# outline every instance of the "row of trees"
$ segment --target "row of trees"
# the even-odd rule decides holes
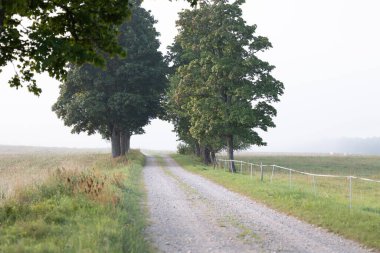
[[[258,58],[256,54],[270,48],[271,44],[267,38],[255,35],[256,26],[247,25],[242,16],[241,6],[245,1],[237,0],[231,4],[226,0],[201,1],[197,8],[181,12],[177,24],[179,33],[176,37],[168,55],[168,61],[171,62],[170,87],[165,100],[166,116],[174,125],[179,139],[191,147],[198,156],[202,156],[205,163],[210,163],[215,157],[215,153],[223,149],[227,150],[229,159],[234,160],[234,150],[247,148],[251,145],[266,145],[257,132],[257,128],[267,132],[268,127],[275,127],[272,119],[276,114],[276,109],[270,104],[279,101],[279,96],[283,94],[284,85],[270,74],[275,67]],[[236,171],[234,163],[231,163],[231,171]]]
[[[46,71],[62,81],[60,96],[52,108],[56,113],[73,132],[99,133],[112,142],[112,153],[115,158],[128,152],[131,135],[142,133],[144,127],[151,119],[160,115],[174,124],[178,137],[202,157],[205,163],[210,163],[215,157],[215,153],[225,149],[233,161],[234,150],[247,148],[251,145],[266,145],[256,130],[275,126],[272,119],[277,113],[271,103],[279,101],[279,97],[283,92],[283,84],[270,76],[274,66],[257,58],[257,53],[269,49],[271,45],[267,38],[255,35],[256,26],[247,25],[242,17],[241,6],[244,0],[236,0],[233,4],[226,0],[200,1],[194,9],[181,12],[177,25],[179,32],[165,62],[159,48],[158,34],[153,26],[155,22],[152,16],[141,7],[141,0],[114,0],[109,3],[82,0],[36,1],[30,7],[31,1],[17,0],[12,3],[1,1],[0,8],[1,35],[0,50],[3,56],[0,66],[17,59],[21,71],[11,81],[11,85],[18,87],[22,81],[29,83],[29,89],[38,95],[40,91],[33,81],[33,73]],[[32,25],[20,30],[22,20],[17,20],[17,15],[31,19]],[[127,15],[132,19],[121,24]],[[170,82],[169,89],[165,92],[168,78]],[[236,171],[233,162],[230,170]],[[198,1],[189,0],[194,6]],[[92,11],[96,14],[85,17]],[[67,62],[72,63],[67,69]]]

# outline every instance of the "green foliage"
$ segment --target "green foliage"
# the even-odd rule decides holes
[[[336,179],[317,179],[317,194],[314,193],[311,179],[304,176],[297,177],[297,175],[292,175],[293,183],[289,188],[289,173],[279,174],[277,170],[272,183],[268,180],[271,170],[264,172],[264,181],[261,183],[259,174],[254,174],[252,180],[250,175],[232,174],[221,169],[216,170],[212,167],[206,167],[197,160],[190,156],[178,155],[173,155],[174,159],[181,165],[192,172],[199,174],[227,188],[245,195],[270,207],[295,216],[310,223],[357,241],[371,248],[380,249],[380,206],[378,202],[380,185],[376,183],[370,185],[366,182],[360,186],[358,182],[354,183],[354,197],[353,208],[349,210],[347,181],[340,182]],[[379,178],[379,172],[376,165],[380,158],[368,157],[347,157],[343,158],[335,157],[278,157],[274,156],[266,157],[246,157],[246,160],[257,161],[263,161],[267,164],[271,164],[275,161],[287,162],[289,167],[302,169],[310,160],[308,171],[324,173],[340,174],[350,172],[359,175],[365,175]],[[353,165],[365,164],[363,170],[356,171],[351,169]]]
[[[132,3],[140,6],[141,0],[112,0],[108,1],[96,0],[3,0],[0,4],[0,69],[9,63],[14,64],[16,73],[9,81],[10,86],[18,88],[26,84],[29,91],[37,95],[41,93],[41,89],[37,85],[33,75],[47,71],[50,76],[62,81],[66,78],[68,63],[79,65],[87,62],[99,66],[105,65],[104,54],[125,56],[125,51],[118,43],[118,26],[131,16]],[[193,0],[187,0],[193,7],[198,2]]]
[[[34,74],[46,71],[51,76],[60,80],[65,79],[67,63],[81,64],[88,62],[98,65],[105,64],[101,52],[106,52],[112,55],[121,55],[125,54],[123,50],[119,45],[117,40],[118,26],[130,16],[131,3],[127,0],[115,0],[111,1],[93,0],[77,0],[41,1],[14,0],[10,1],[1,1],[0,10],[0,68],[10,62],[15,63],[19,72],[10,81],[10,85],[18,88],[25,82],[29,90],[38,95],[41,91],[34,79]]]
[[[187,154],[189,155],[194,153],[193,148],[193,147],[188,144],[184,143],[180,143],[179,145],[178,143],[177,150],[178,154],[186,155]]]
[[[271,104],[279,101],[279,96],[283,94],[284,85],[269,74],[275,67],[259,59],[255,54],[269,49],[271,45],[267,38],[255,35],[256,26],[247,25],[243,19],[240,5],[245,1],[236,1],[230,5],[227,1],[201,2],[199,8],[181,12],[177,25],[179,31],[167,60],[173,63],[174,73],[170,79],[171,84],[167,99],[168,117],[174,124],[180,139],[186,141],[191,138],[217,151],[226,146],[226,137],[232,139],[228,144],[228,149],[235,149],[244,148],[252,144],[257,145],[266,145],[255,129],[267,131],[268,127],[274,127],[275,125],[272,119],[276,114],[276,110]]]
[[[141,153],[133,152],[128,156],[128,162],[125,158],[117,160],[104,159],[104,154],[97,157],[101,169],[77,174],[69,171],[63,172],[36,190],[31,190],[24,192],[17,198],[9,201],[0,207],[0,222],[1,226],[0,241],[0,252],[150,252],[150,248],[144,237],[143,231],[145,224],[145,217],[140,205],[143,190],[140,181],[141,170],[144,159]],[[102,195],[97,196],[93,193],[85,192],[77,189],[84,189],[79,185],[83,177],[94,180],[99,179],[105,181]],[[123,187],[114,181],[113,176],[121,177]],[[76,182],[67,182],[67,178],[78,178]]]
[[[133,13],[130,21],[123,24],[120,29],[119,43],[129,52],[127,58],[107,58],[106,69],[98,68],[87,64],[80,67],[72,67],[65,82],[60,86],[61,90],[58,100],[53,107],[59,118],[64,120],[65,125],[72,126],[75,133],[84,132],[91,134],[98,132],[102,134],[104,138],[110,139],[114,131],[126,133],[129,135],[142,133],[142,128],[161,112],[160,101],[163,95],[166,84],[166,78],[165,74],[167,70],[162,54],[158,51],[159,46],[158,35],[154,27],[155,21],[149,12],[138,6],[132,9]]]

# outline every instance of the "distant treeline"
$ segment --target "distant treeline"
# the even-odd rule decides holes
[[[331,145],[334,150],[332,151],[341,153],[360,154],[373,154],[380,155],[380,137],[374,137],[372,138],[344,138],[338,139],[332,142]]]
[[[380,155],[380,137],[373,137],[369,138],[346,138],[326,139],[322,139],[318,141],[311,142],[305,143],[299,145],[295,145],[292,147],[287,148],[286,147],[286,152],[317,153],[323,154],[324,153],[344,154],[373,155]],[[272,151],[285,151],[285,150],[279,150],[269,150]]]

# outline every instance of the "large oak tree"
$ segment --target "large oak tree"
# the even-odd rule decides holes
[[[149,123],[151,119],[157,116],[161,109],[160,104],[166,85],[166,75],[167,68],[162,55],[158,50],[159,46],[158,35],[154,27],[155,20],[146,10],[137,5],[132,9],[133,13],[130,21],[121,26],[121,35],[119,39],[120,44],[128,53],[128,58],[107,58],[106,69],[95,67],[88,64],[78,67],[74,67],[69,71],[67,80],[61,86],[61,91],[58,100],[53,107],[59,118],[64,120],[65,125],[73,127],[74,133],[85,132],[92,134],[98,131],[104,138],[112,140],[112,152],[114,157],[121,155],[128,151],[130,135],[142,133],[142,127]]]
[[[279,96],[283,93],[284,85],[270,74],[275,67],[257,57],[257,53],[262,52],[270,48],[271,44],[267,38],[255,35],[256,25],[247,25],[242,16],[242,11],[240,7],[245,1],[241,0],[234,1],[231,5],[228,0],[213,0],[201,2],[199,8],[183,11],[177,23],[179,33],[175,40],[171,55],[175,58],[174,62],[177,66],[172,82],[169,103],[176,104],[181,110],[181,114],[186,116],[189,123],[189,134],[201,143],[212,145],[212,141],[222,138],[225,143],[229,158],[233,160],[235,147],[245,147],[249,145],[266,145],[259,135],[257,129],[267,131],[268,127],[275,127],[272,117],[276,116],[276,111],[271,103],[279,101]],[[234,163],[231,163],[231,170],[235,171]],[[174,114],[178,113],[174,110]]]

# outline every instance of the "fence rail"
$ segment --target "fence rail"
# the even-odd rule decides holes
[[[368,182],[380,183],[380,180],[377,180],[361,177],[350,175],[341,175],[321,174],[311,173],[298,170],[281,166],[275,164],[269,165],[253,163],[240,160],[231,160],[216,158],[216,165],[221,167],[224,162],[224,170],[228,169],[232,172],[233,171],[229,169],[232,167],[232,161],[238,166],[240,165],[240,173],[243,173],[243,164],[250,166],[250,173],[251,179],[253,176],[255,166],[260,168],[261,175],[260,178],[263,182],[263,172],[265,167],[273,168],[271,173],[270,182],[274,181],[273,180],[274,172],[276,168],[289,172],[289,185],[292,186],[292,173],[296,173],[304,175],[311,176],[313,180],[313,189],[316,194],[316,177],[330,178],[334,178],[338,179],[339,178],[348,180],[349,188],[349,207],[352,208],[352,180],[355,179]]]

